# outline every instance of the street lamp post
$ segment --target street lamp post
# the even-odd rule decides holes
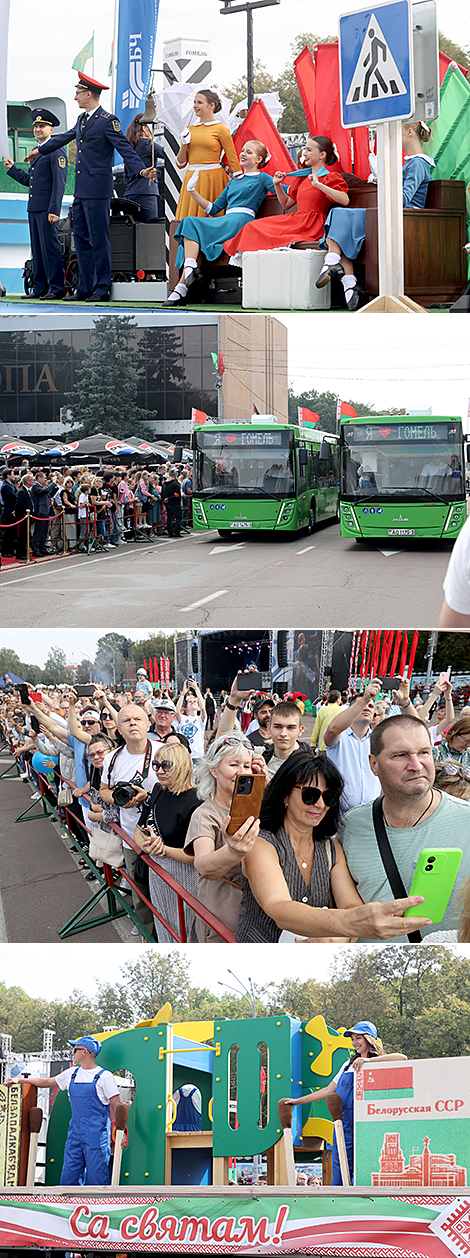
[[[281,0],[245,0],[241,3],[234,3],[233,0],[218,0],[223,6],[220,11],[222,15],[226,15],[236,12],[246,12],[247,18],[247,89],[248,109],[252,105],[254,97],[254,65],[253,42],[253,21],[252,10],[258,8],[271,6],[275,4],[280,4]]]

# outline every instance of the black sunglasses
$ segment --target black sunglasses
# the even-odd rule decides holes
[[[322,799],[326,807],[334,806],[338,802],[339,794],[328,788],[323,791],[316,787],[302,787],[300,786],[295,788],[300,790],[303,803],[307,806],[311,806],[317,803],[319,799]]]

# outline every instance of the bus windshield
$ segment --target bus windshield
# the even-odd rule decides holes
[[[439,422],[425,424],[410,424],[348,425],[343,428],[342,470],[342,494],[350,498],[397,496],[413,498],[430,494],[447,498],[463,497],[464,489],[460,424]]]
[[[253,492],[286,496],[293,494],[295,484],[293,442],[290,432],[246,432],[234,430],[233,432],[197,433],[197,450],[195,488],[196,492],[214,496],[214,492],[229,493],[236,495]]]

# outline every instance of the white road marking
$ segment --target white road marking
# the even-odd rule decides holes
[[[220,590],[180,609],[182,611],[187,611],[200,606],[209,602],[227,593],[227,590]]]
[[[240,543],[234,545],[230,543],[224,543],[214,547],[209,553],[212,554],[219,554],[225,552],[228,548],[232,551],[240,549],[245,547],[247,543]]]
[[[74,563],[60,568],[60,573],[75,570],[82,571],[84,567],[114,559],[126,557],[126,552],[120,551],[118,555],[111,556],[108,554],[84,561],[79,564]],[[27,576],[20,577],[13,580],[4,582],[4,586],[8,587],[14,584],[32,580],[43,573],[50,573],[50,564],[35,566],[35,570]],[[168,539],[168,542],[154,544],[139,550],[140,554],[150,553],[165,547],[177,539]],[[134,554],[137,552],[129,552]]]
[[[299,551],[295,552],[296,554],[300,555],[306,553],[311,550],[315,548],[316,544],[313,544],[306,547]]]
[[[384,557],[388,557],[401,553],[399,550],[383,550],[379,548],[378,547],[379,553],[381,553]]]

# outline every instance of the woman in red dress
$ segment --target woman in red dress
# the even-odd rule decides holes
[[[237,235],[224,243],[224,251],[231,256],[244,252],[279,248],[298,241],[319,240],[323,233],[324,224],[332,204],[345,206],[349,204],[348,187],[343,177],[331,169],[337,161],[331,140],[323,135],[307,139],[303,154],[306,168],[312,168],[309,174],[292,176],[278,171],[273,177],[277,197],[284,210],[297,205],[297,212],[283,216],[275,216],[249,222]],[[287,194],[282,186],[283,181],[289,184]]]

